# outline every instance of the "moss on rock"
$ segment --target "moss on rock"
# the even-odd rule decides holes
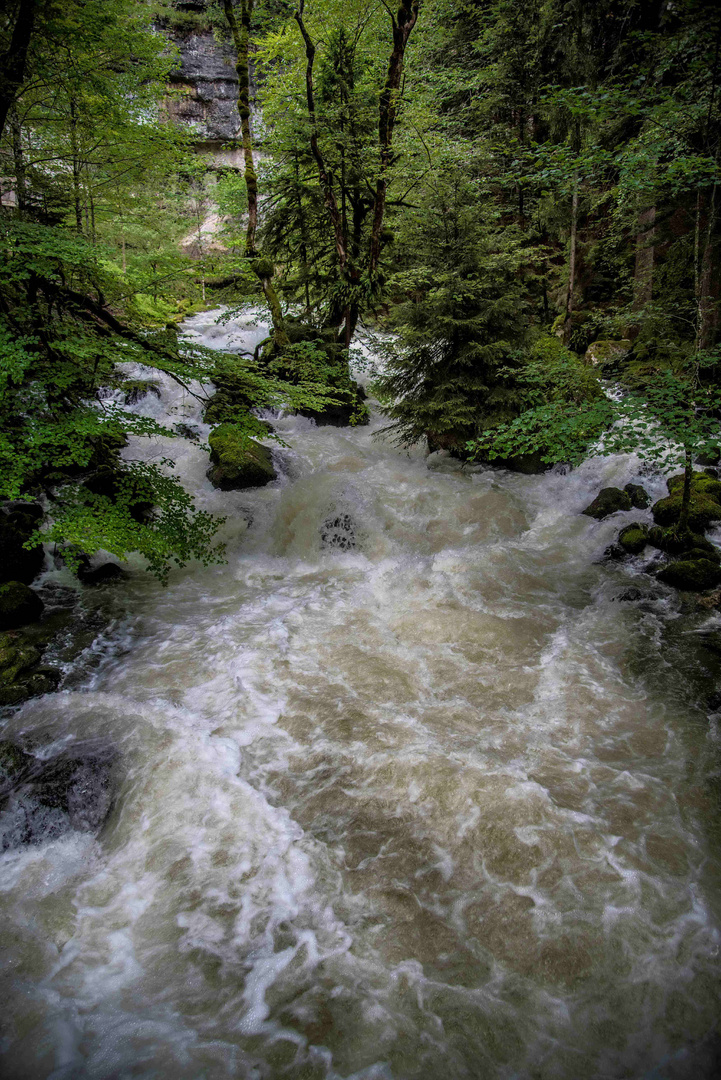
[[[703,591],[716,587],[721,581],[721,568],[718,563],[707,558],[687,559],[675,561],[662,568],[657,574],[658,580],[678,589],[686,591]]]
[[[721,481],[703,472],[695,472],[691,479],[691,488],[692,494],[701,494],[716,501],[721,503]],[[667,479],[667,487],[670,495],[681,495],[683,491],[684,474],[677,474]]]
[[[620,531],[618,538],[619,543],[626,553],[631,554],[638,554],[643,551],[648,542],[648,530],[645,525],[637,523],[633,523]]]
[[[222,424],[212,432],[209,437],[211,466],[208,471],[207,475],[213,485],[222,490],[233,490],[251,487],[263,486],[274,480],[276,476],[270,449],[258,443],[245,434],[239,427],[231,424]]]
[[[713,544],[702,535],[690,531],[682,535],[678,534],[674,528],[663,528],[655,524],[648,531],[648,541],[653,547],[672,555],[682,554],[692,549],[699,549],[712,554],[717,550]]]
[[[690,529],[695,532],[704,532],[713,522],[721,520],[721,505],[715,499],[692,487],[689,508],[688,524]],[[682,492],[676,492],[660,500],[653,505],[652,510],[654,522],[658,525],[666,527],[676,525],[680,519],[682,500]]]
[[[629,355],[632,348],[632,342],[628,339],[620,340],[599,340],[591,342],[585,352],[585,361],[594,366],[600,367],[602,371],[610,371],[618,368]]]
[[[627,492],[615,487],[608,487],[601,490],[591,504],[581,512],[585,515],[600,520],[615,513],[632,509],[631,499]]]
[[[630,483],[625,485],[624,490],[628,495],[631,500],[633,508],[640,509],[647,509],[651,504],[651,499],[645,489],[640,485]]]

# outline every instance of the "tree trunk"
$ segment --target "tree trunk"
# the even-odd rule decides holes
[[[249,38],[254,0],[241,0],[241,26],[238,25],[232,0],[224,0],[224,11],[232,36],[236,53],[236,68],[239,84],[239,89],[237,106],[241,122],[241,129],[245,168],[244,175],[247,189],[248,221],[246,233],[246,254],[251,260],[250,264],[260,283],[271,313],[275,343],[280,349],[288,346],[290,342],[284,327],[281,307],[272,282],[275,267],[259,255],[256,238],[258,219],[258,184],[254,164],[250,113]]]
[[[420,0],[401,0],[396,17],[391,14],[393,33],[393,47],[389,61],[386,79],[379,103],[379,130],[380,168],[375,191],[369,259],[369,270],[371,278],[375,275],[379,263],[381,248],[381,237],[387,194],[388,174],[393,159],[392,152],[393,133],[398,109],[398,98],[403,70],[405,51],[410,34],[417,20]]]
[[[574,174],[571,215],[571,224],[569,258],[569,280],[566,300],[565,319],[565,332],[564,337],[567,344],[571,333],[576,281],[577,230],[579,193],[579,175],[577,170]]]
[[[77,115],[75,102],[71,100],[70,107],[71,120],[70,127],[72,158],[73,198],[75,216],[76,230],[80,236],[83,232],[82,219],[82,210],[80,192],[80,174],[81,166],[77,136]]]
[[[4,54],[0,55],[0,137],[3,133],[8,113],[16,98],[24,80],[28,48],[32,35],[39,0],[20,0],[19,9],[8,48]]]
[[[22,142],[22,127],[16,110],[14,106],[10,112],[10,120],[12,136],[12,149],[14,166],[16,203],[19,214],[23,215],[27,207],[26,188],[26,170]]]
[[[714,265],[713,253],[716,241],[716,229],[718,213],[717,206],[717,182],[712,189],[708,210],[702,251],[700,257],[700,263],[696,277],[697,285],[697,349],[702,350],[711,349],[714,343],[718,314],[718,305],[713,295],[712,280]],[[700,220],[696,232],[700,234]]]
[[[634,310],[640,310],[652,300],[655,252],[655,225],[656,207],[652,206],[639,214],[638,219],[638,231],[636,235],[636,246],[634,280],[634,297],[633,306]]]
[[[688,524],[690,503],[691,487],[691,481],[693,473],[693,461],[690,449],[686,448],[685,452],[684,475],[684,479],[681,509],[676,532],[680,536],[684,536],[689,530]]]
[[[345,271],[347,260],[347,249],[342,217],[333,189],[322,152],[319,145],[313,85],[313,69],[316,49],[303,20],[304,8],[304,0],[300,0],[299,9],[294,15],[304,41],[306,56],[306,94],[307,108],[310,124],[310,144],[312,153],[316,163],[319,179],[325,202],[332,224],[337,255],[341,274]]]

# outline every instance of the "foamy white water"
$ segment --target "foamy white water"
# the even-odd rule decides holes
[[[637,480],[639,463],[630,458],[590,461],[567,477],[430,471],[420,450],[408,454],[372,437],[382,419],[361,430],[322,428],[292,416],[278,422],[291,449],[280,452],[280,482],[258,491],[218,492],[206,481],[207,450],[181,440],[157,439],[141,448],[148,457],[173,456],[199,507],[226,514],[227,566],[175,572],[166,590],[138,570],[128,584],[124,640],[83,688],[31,702],[11,719],[8,731],[42,740],[97,736],[118,746],[122,780],[113,816],[97,840],[80,834],[0,856],[0,892],[5,944],[3,1076],[64,1080],[275,1078],[382,1080],[713,1076],[718,1048],[720,879],[707,777],[718,766],[717,744],[664,631],[678,604],[671,592],[638,577],[646,602],[617,602],[641,566],[600,567],[595,561],[630,513],[599,524],[577,514],[604,484]],[[165,378],[160,399],[150,395],[137,405],[168,423],[200,424],[199,403]],[[264,329],[218,328],[209,314],[188,320],[189,333],[215,347],[253,347]]]

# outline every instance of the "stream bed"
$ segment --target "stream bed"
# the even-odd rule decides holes
[[[181,439],[144,440],[145,457],[171,456],[198,506],[225,515],[226,565],[175,571],[167,589],[140,571],[120,586],[126,613],[103,660],[74,688],[30,702],[8,718],[4,736],[61,746],[79,737],[111,743],[118,755],[119,787],[111,817],[99,837],[79,832],[0,855],[3,1029],[0,1073],[6,1078],[204,1080],[440,1080],[712,1077],[719,1073],[721,1000],[718,728],[702,706],[708,671],[684,645],[678,596],[641,573],[641,560],[603,566],[597,560],[634,511],[599,523],[579,514],[602,486],[640,479],[657,498],[664,488],[629,457],[591,460],[567,475],[522,476],[498,470],[429,469],[420,448],[409,453],[375,437],[384,420],[374,412],[370,427],[337,429],[294,416],[274,421],[289,448],[277,450],[279,482],[262,489],[220,493],[206,480],[207,449]],[[265,331],[205,314],[188,319],[187,333],[216,348],[252,348]],[[206,439],[197,401],[164,379],[160,399],[151,393],[135,407],[170,423],[193,424]]]

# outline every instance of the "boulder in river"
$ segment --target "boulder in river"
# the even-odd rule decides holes
[[[715,522],[721,520],[721,505],[713,498],[692,488],[689,506],[688,524],[690,529],[695,532],[702,532],[708,528]],[[653,520],[656,524],[665,527],[676,525],[680,519],[682,500],[682,495],[679,491],[658,501],[652,507]]]
[[[96,832],[106,820],[112,804],[112,767],[114,754],[106,747],[76,746],[62,754],[46,759],[35,756],[13,742],[3,741],[0,746],[0,849],[5,850],[56,839],[69,831]]]
[[[18,581],[9,581],[0,585],[0,630],[13,629],[39,619],[44,607],[43,603],[39,595],[25,584]]]
[[[648,530],[645,525],[634,522],[620,531],[618,539],[619,544],[627,554],[638,554],[642,552],[648,543]]]
[[[647,509],[651,504],[651,499],[643,486],[630,483],[625,485],[624,490],[628,495],[631,500],[632,507],[636,509]]]
[[[632,509],[632,500],[627,492],[615,487],[608,487],[602,489],[590,505],[581,512],[585,515],[592,517],[597,520],[601,520],[615,513]]]
[[[721,568],[718,563],[707,558],[687,558],[669,563],[657,573],[657,579],[675,588],[686,591],[705,591],[714,587],[721,583]]]
[[[648,531],[648,541],[650,545],[670,555],[681,555],[693,549],[701,549],[712,558],[716,557],[718,550],[715,545],[701,534],[690,531],[683,535],[679,535],[672,527],[664,528],[655,524]]]
[[[211,465],[207,475],[214,487],[224,490],[233,490],[266,485],[276,478],[271,450],[247,436],[239,427],[231,424],[222,424],[211,432],[209,437]]]
[[[56,689],[62,674],[58,669],[40,665],[43,644],[39,648],[20,634],[10,632],[0,635],[0,706],[17,705],[33,697],[48,693]]]

